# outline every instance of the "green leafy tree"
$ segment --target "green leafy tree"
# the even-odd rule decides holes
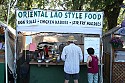
[[[7,2],[8,4],[7,0],[0,0],[0,21],[6,22],[7,20]]]
[[[109,30],[116,26],[117,26],[117,20],[120,12],[120,8],[122,8],[119,6],[123,4],[123,0],[72,0],[73,5],[73,9],[76,10],[82,10],[82,8],[86,10],[84,11],[104,11],[104,15],[105,21],[104,19],[105,25],[104,24],[105,28]]]
[[[117,26],[117,21],[120,11],[121,7],[119,6],[122,5],[123,1],[124,0],[108,0],[111,2],[105,3],[106,5],[104,9],[104,13],[106,18],[107,18],[108,25],[108,29],[110,29],[116,26]],[[109,3],[110,3],[110,4],[109,5]]]

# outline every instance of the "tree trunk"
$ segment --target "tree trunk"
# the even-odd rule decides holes
[[[119,1],[116,0],[113,4],[107,5],[104,11],[105,17],[107,18],[108,24],[108,30],[109,30],[117,26],[117,19],[119,15],[120,11],[120,6],[123,2],[123,0],[117,0]]]
[[[108,30],[109,30],[117,26],[117,19],[119,15],[120,9],[121,8],[113,8],[113,11],[109,11],[108,13],[109,13],[107,16],[108,26]]]

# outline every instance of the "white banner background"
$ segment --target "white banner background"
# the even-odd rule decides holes
[[[17,27],[20,26],[18,27],[25,26],[35,26],[33,25],[38,26],[38,25],[40,26],[44,25],[45,26],[54,26],[65,27],[65,26],[69,27],[73,26],[78,27],[91,27],[102,28],[103,26],[103,12],[82,12],[66,11],[59,11],[43,10],[35,9],[33,10],[29,10],[25,11],[17,10],[16,15],[17,23]]]

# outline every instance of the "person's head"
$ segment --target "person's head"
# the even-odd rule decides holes
[[[67,41],[69,42],[67,43],[75,43],[73,42],[77,41],[74,36],[69,36]]]
[[[88,54],[92,55],[93,53],[94,55],[94,49],[90,47],[90,48],[87,49]]]
[[[45,45],[43,46],[46,48],[49,46]]]

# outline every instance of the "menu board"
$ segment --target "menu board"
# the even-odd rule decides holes
[[[98,37],[84,37],[84,62],[87,62],[88,52],[87,54],[87,50],[90,46],[91,47],[94,49],[95,53],[93,53],[99,57],[100,53],[100,38]]]

